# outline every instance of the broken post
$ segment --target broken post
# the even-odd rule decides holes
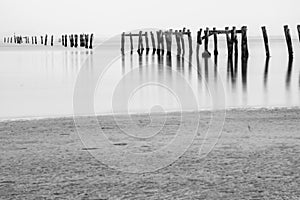
[[[130,34],[130,44],[131,54],[133,54],[133,40],[131,32]]]
[[[266,53],[266,57],[270,57],[269,44],[268,37],[266,29],[266,27],[264,26],[261,27],[262,30],[264,43]]]
[[[189,55],[191,55],[193,51],[192,48],[192,38],[190,30],[188,28],[187,32],[189,47]]]
[[[285,25],[284,28],[285,36],[288,49],[289,57],[293,57],[293,51],[292,42],[290,34],[290,28],[289,30],[288,25]]]
[[[244,25],[241,29],[241,35],[242,33],[241,39],[242,37],[241,44],[242,54],[242,58],[248,58],[249,54],[248,48],[247,35],[247,27],[245,26]]]
[[[185,45],[183,36],[183,32],[180,30],[179,29],[180,43],[181,41],[182,53],[182,57],[184,57],[185,53]]]
[[[155,54],[156,48],[155,44],[155,40],[153,32],[152,31],[150,32],[152,44],[153,52],[153,54]]]
[[[299,39],[300,42],[300,25],[297,25],[297,28]]]
[[[93,47],[93,39],[94,37],[93,32],[90,37],[89,49],[92,49]]]
[[[78,36],[79,35],[75,34],[74,39],[74,47],[77,48],[78,46]]]
[[[202,36],[201,38],[202,29],[200,29],[197,33],[197,49],[196,47],[197,57],[199,53],[200,44],[201,46],[202,43]]]
[[[149,51],[150,47],[149,49],[149,43],[148,32],[145,32],[145,37],[146,51],[146,55],[148,55]]]
[[[204,32],[205,36],[204,48],[204,52],[202,53],[202,57],[207,58],[211,56],[210,52],[208,50],[209,36],[209,29],[208,26]]]
[[[181,51],[180,36],[178,30],[175,30],[175,38],[177,46],[177,56],[179,57],[181,55]]]
[[[125,55],[124,49],[125,43],[125,32],[123,32],[121,36],[121,51],[122,55]]]
[[[213,31],[214,41],[214,55],[217,56],[218,54],[218,42],[216,28],[214,27],[213,29],[214,33]]]

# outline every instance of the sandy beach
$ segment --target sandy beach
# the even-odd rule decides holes
[[[1,150],[0,183],[0,193],[1,199],[300,199],[300,193],[300,142],[299,123],[300,109],[259,109],[255,110],[228,110],[221,136],[213,150],[203,159],[198,155],[200,135],[209,126],[210,112],[201,112],[200,129],[194,142],[190,147],[180,158],[170,165],[151,173],[127,173],[112,169],[95,159],[83,145],[78,135],[72,118],[42,119],[38,120],[6,121],[0,123]],[[103,126],[108,127],[112,135],[118,131],[118,127],[113,125],[111,116],[98,116]],[[196,113],[183,113],[183,123],[194,122]],[[179,113],[173,113],[170,123],[164,125],[170,128],[179,120]],[[147,117],[140,115],[135,117],[139,123],[146,123]],[[90,120],[87,116],[85,129],[89,131],[94,128],[88,125]],[[153,116],[159,120],[160,115]],[[128,140],[123,146],[129,145]],[[136,144],[134,148],[140,148]],[[127,127],[120,121],[121,125]]]

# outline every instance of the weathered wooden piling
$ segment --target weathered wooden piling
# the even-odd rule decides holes
[[[297,28],[299,40],[300,42],[300,25],[297,25]]]
[[[284,27],[284,31],[287,45],[288,49],[289,57],[293,57],[293,51],[292,42],[290,34],[290,28],[289,30],[288,25],[285,25]]]
[[[152,44],[153,52],[153,54],[155,54],[156,48],[154,35],[152,31],[150,32]]]
[[[54,40],[54,38],[52,34],[51,36],[51,46],[53,46]]]
[[[197,57],[199,54],[199,50],[200,46],[202,43],[202,37],[201,36],[202,30],[200,27],[200,29],[197,33],[197,49],[196,47]]]
[[[137,51],[139,55],[142,55],[143,51],[142,46],[143,41],[142,38],[142,31],[139,31],[138,42],[138,50]]]
[[[156,33],[157,37],[157,55],[160,56],[161,46],[160,32],[161,31],[157,31]]]
[[[203,57],[207,58],[211,56],[210,52],[208,50],[209,36],[209,29],[208,26],[204,32],[205,37],[204,46],[204,52],[202,53],[202,57]]]
[[[43,46],[43,36],[41,36],[41,43]]]
[[[160,34],[161,48],[161,54],[163,57],[164,53],[164,48],[165,50],[164,46],[164,43],[163,34],[162,30],[160,30]]]
[[[72,33],[69,37],[70,43],[70,47],[73,48],[74,46],[74,40],[73,35]]]
[[[231,46],[232,50],[232,54],[233,54],[233,50],[234,50],[234,54],[237,59],[238,53],[238,42],[237,38],[236,27],[234,27],[232,28],[231,37],[231,41],[232,45],[231,43],[232,47]]]
[[[93,43],[94,35],[93,32],[90,36],[89,49],[92,49],[93,47]]]
[[[165,36],[166,40],[167,52],[167,56],[170,57],[171,57],[172,53],[171,55],[172,51],[172,40],[173,30],[171,29],[168,31],[166,31],[166,35]]]
[[[124,49],[125,43],[125,32],[123,32],[121,36],[121,49],[122,55],[125,55],[125,47]]]
[[[131,32],[130,34],[130,44],[131,54],[133,54],[133,40]]]
[[[74,39],[74,47],[77,48],[78,46],[78,36],[79,35],[75,34]]]
[[[217,56],[218,54],[218,41],[217,34],[215,26],[213,29],[214,33],[213,31],[214,41],[214,55]]]
[[[247,26],[243,26],[241,29],[241,45],[242,53],[242,57],[248,58],[249,54],[248,47],[247,30]]]
[[[191,32],[188,28],[187,32],[189,47],[189,54],[191,55],[193,53],[192,40]]]
[[[266,57],[270,57],[269,44],[268,37],[266,29],[266,27],[264,26],[261,27],[262,30],[264,43],[266,53]]]
[[[44,44],[46,47],[47,43],[48,35],[46,33],[45,38],[45,42]]]
[[[181,46],[180,39],[181,41],[180,36],[178,30],[175,30],[175,38],[177,46],[177,56],[179,57],[181,54]]]
[[[149,43],[148,32],[145,32],[145,37],[146,51],[146,55],[150,54],[149,53],[150,48],[149,47]]]
[[[68,47],[68,38],[66,34],[65,33],[64,40],[65,38],[64,45],[66,47]]]
[[[89,35],[87,34],[85,34],[85,48],[88,49],[88,47]]]
[[[184,57],[185,53],[185,45],[183,35],[183,33],[180,29],[179,32],[180,39],[182,51],[182,57]]]
[[[37,36],[35,36],[35,43],[37,46]]]
[[[62,46],[65,46],[65,38],[64,37],[66,36],[62,35]]]

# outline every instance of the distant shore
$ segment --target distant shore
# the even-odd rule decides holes
[[[84,147],[79,137],[72,117],[5,121],[0,122],[0,147],[1,151],[0,174],[0,197],[6,199],[62,198],[71,199],[178,199],[274,199],[299,199],[300,165],[300,109],[275,108],[277,109],[252,109],[244,110],[238,109],[226,110],[225,122],[219,140],[211,152],[204,158],[200,158],[198,153],[200,141],[204,131],[209,128],[211,112],[207,111],[200,112],[200,128],[194,141],[190,147],[180,158],[170,165],[151,173],[138,174],[126,173],[111,169],[94,158]],[[108,130],[109,136],[115,143],[133,144],[135,149],[142,152],[146,145],[138,142],[124,141],[116,133],[120,128],[113,123],[113,116],[98,116],[102,126]],[[198,112],[187,112],[182,114],[182,123],[179,113],[170,113],[170,123],[165,124],[167,136],[175,129],[174,124],[181,123],[188,129],[190,123],[197,123]],[[142,126],[147,125],[149,121],[148,115],[136,115],[132,118]],[[83,117],[86,123],[82,130],[90,131],[94,129],[91,117]],[[130,126],[120,117],[119,125],[135,132],[140,131]],[[159,122],[162,116],[161,114],[154,114],[152,120]],[[161,144],[166,138],[158,137],[157,144]],[[147,144],[148,149],[156,149],[155,145]]]

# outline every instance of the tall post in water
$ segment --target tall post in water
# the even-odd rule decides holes
[[[93,47],[93,41],[94,37],[93,32],[90,37],[89,49],[92,49]]]
[[[143,51],[143,46],[142,41],[143,43],[142,36],[142,31],[139,31],[138,42],[138,50],[137,51],[139,55],[142,55]]]
[[[145,32],[145,37],[146,51],[146,55],[148,55],[150,48],[149,47],[149,43],[148,32]]]
[[[297,28],[299,39],[300,42],[300,25],[297,25]]]
[[[150,32],[152,44],[153,52],[153,54],[155,54],[156,48],[154,35],[152,31]]]
[[[62,46],[65,46],[64,42],[65,44],[65,38],[64,37],[66,36],[62,35]]]
[[[156,32],[157,36],[157,55],[160,56],[160,52],[161,48],[160,50],[161,46],[160,33],[160,31],[158,31]]]
[[[161,48],[161,55],[164,55],[164,42],[163,38],[164,32],[163,34],[162,30],[160,30],[160,34]]]
[[[85,34],[85,48],[88,49],[88,47],[89,35],[87,34]]]
[[[233,53],[233,49],[234,47],[235,57],[239,56],[238,55],[238,42],[237,38],[236,27],[233,27],[232,31],[232,35],[230,36],[232,36],[231,40],[232,44],[232,55]]]
[[[204,52],[202,54],[203,57],[207,58],[211,56],[210,52],[208,50],[209,36],[209,29],[208,26],[204,32],[205,36],[204,48]]]
[[[187,31],[187,32],[189,47],[189,54],[191,55],[193,53],[192,46],[192,38],[191,33],[189,28]]]
[[[74,39],[74,47],[77,48],[78,46],[78,36],[79,35],[75,34]]]
[[[179,31],[179,35],[182,49],[182,57],[184,57],[185,53],[185,45],[183,35],[183,33],[180,29]]]
[[[217,56],[218,54],[218,41],[216,28],[214,26],[213,30],[214,42],[214,55]]]
[[[266,53],[266,57],[270,57],[269,44],[268,37],[266,29],[266,27],[264,26],[261,27],[262,30],[264,43]]]
[[[43,46],[43,36],[41,36],[41,43]]]
[[[175,30],[175,38],[177,46],[177,57],[180,57],[181,53],[181,46],[180,39],[181,41],[180,36],[178,30]]]
[[[131,54],[133,54],[133,40],[131,32],[130,34],[130,44]]]
[[[35,43],[37,46],[37,36],[35,36]]]
[[[51,36],[51,46],[53,46],[54,40],[54,38],[52,34]]]
[[[242,55],[243,58],[248,58],[249,54],[248,47],[247,30],[247,27],[245,26],[244,25],[241,29],[242,39],[241,43]]]
[[[45,43],[44,43],[46,47],[47,43],[48,35],[46,33],[45,38]]]
[[[200,46],[202,43],[202,37],[201,36],[202,30],[200,27],[200,29],[197,33],[197,49],[196,47],[197,57],[199,54],[199,50]]]
[[[121,35],[121,54],[124,55],[125,55],[125,47],[124,49],[125,43],[125,33],[124,31]]]
[[[65,33],[64,40],[65,38],[64,43],[65,47],[69,46],[68,45],[68,37]]]
[[[290,34],[290,28],[289,30],[288,25],[285,25],[284,28],[285,36],[288,49],[289,57],[293,57],[293,51],[292,42]]]

